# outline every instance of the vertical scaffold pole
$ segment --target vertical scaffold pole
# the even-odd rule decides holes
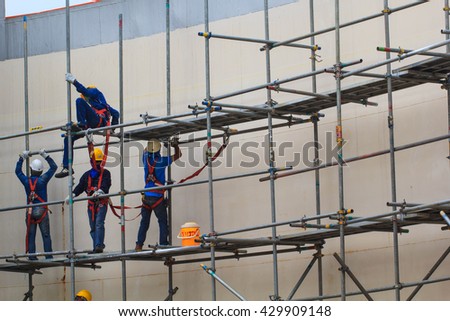
[[[318,116],[313,116],[314,146],[314,166],[317,167],[319,166],[319,153],[318,130]],[[320,247],[317,251],[318,265],[318,290],[319,296],[323,296],[323,279],[322,256],[322,250]],[[316,211],[317,215],[320,215],[321,211],[320,184],[320,170],[316,168],[315,173],[316,204]],[[309,0],[310,16],[310,33],[314,34],[315,30],[314,5],[314,0]],[[315,53],[313,49],[311,52],[311,70],[316,72],[316,66]],[[312,92],[315,93],[317,92],[317,79],[316,75],[312,75]],[[314,35],[310,39],[310,43],[313,47],[315,44],[315,39]],[[320,225],[321,224],[321,220],[317,218],[317,224]]]
[[[25,125],[25,132],[28,132],[30,127],[29,124],[29,103],[28,70],[28,32],[27,17],[25,16],[23,17],[24,41],[24,102],[25,122],[24,127]],[[25,135],[25,150],[30,151],[29,139],[29,135]],[[29,175],[29,157],[26,160],[26,171],[28,177]]]
[[[339,199],[340,217],[340,256],[345,264],[345,232],[344,234],[345,223],[344,208],[343,170],[343,149],[342,151],[343,143],[342,121],[341,100],[341,74],[340,41],[340,7],[339,0],[335,0],[335,25],[336,69],[336,91],[337,113],[337,118],[336,137],[338,148],[338,159]],[[341,268],[341,300],[346,301],[346,287],[345,276],[346,278],[345,270]]]
[[[211,138],[212,134],[211,119],[211,108],[207,108],[207,153],[208,175],[209,204],[210,222],[210,229],[211,233],[215,233],[214,214],[213,184],[212,157],[212,145]],[[205,37],[205,71],[206,91],[206,95],[205,99],[209,102],[211,97],[210,88],[210,64],[209,41],[208,37]],[[204,0],[204,14],[205,32],[208,33],[209,31],[209,5],[208,0]],[[211,268],[215,273],[215,247],[211,245]],[[212,294],[212,300],[215,301],[216,299],[216,283],[215,279],[211,276]]]
[[[170,43],[170,0],[166,0],[166,113],[168,117],[171,113],[171,80]],[[169,238],[169,243],[172,244],[173,240],[172,233],[173,229],[172,208],[172,204],[173,190],[169,188],[168,193],[168,212]],[[168,263],[168,300],[173,302],[173,265]],[[171,165],[168,168],[168,181],[172,183],[172,176]],[[170,143],[169,145],[169,155],[170,153]],[[169,258],[169,262],[172,260]]]
[[[450,28],[450,13],[449,0],[445,0],[444,8],[445,16],[445,30],[449,30]],[[446,85],[448,101],[448,131],[450,135],[450,75],[447,75],[447,80]],[[450,54],[450,45],[446,45],[446,52]],[[450,159],[450,138],[448,141],[449,152],[448,159]],[[450,39],[450,34],[447,33],[445,34],[446,40]]]
[[[271,90],[267,89],[267,106],[269,107],[268,118],[268,154],[269,160],[270,182],[271,217],[273,223],[277,222],[276,221],[275,186],[274,172],[275,168],[275,159],[273,145],[273,131],[272,116],[271,112],[272,106]],[[277,250],[277,246],[274,242],[273,246],[273,275],[274,289],[273,300],[279,300],[278,269]],[[265,36],[265,40],[269,40],[269,19],[268,0],[264,0],[264,14]],[[266,58],[266,82],[271,83],[270,54],[270,47],[266,46],[265,50]],[[277,235],[276,230],[276,226],[272,226],[272,238],[276,239]]]
[[[74,231],[73,208],[73,167],[72,169],[73,161],[73,150],[68,147],[68,166],[69,172],[68,181],[69,205],[68,204],[69,211],[69,224],[70,242],[69,246],[71,254],[75,253],[74,242]],[[70,1],[66,0],[66,7],[65,11],[66,15],[66,70],[69,74],[71,70],[70,41]],[[72,146],[72,135],[71,124],[72,120],[71,115],[71,84],[67,82],[67,129],[68,146]],[[72,254],[70,256],[71,284],[71,288],[72,302],[75,298],[75,260]]]
[[[390,162],[391,184],[391,194],[392,202],[396,202],[396,176],[395,155],[394,132],[393,98],[392,89],[392,78],[388,76],[387,81],[388,114],[388,122],[390,147]],[[395,292],[396,300],[400,302],[400,286],[399,252],[398,233],[398,226],[397,215],[392,216],[393,224],[393,238],[394,260],[394,270]],[[385,44],[387,48],[390,48],[390,25],[389,16],[390,12],[388,0],[384,0],[384,11],[383,9],[385,28]],[[387,75],[391,74],[392,71],[390,63],[386,65],[387,71]],[[391,58],[390,52],[386,52],[386,60]],[[397,207],[393,207],[394,212]]]
[[[121,209],[120,223],[121,227],[121,249],[122,253],[126,253],[125,216],[125,193],[124,160],[123,156],[124,154],[124,129],[122,126],[120,129],[120,185],[121,195],[120,199]],[[120,118],[120,124],[124,124],[123,87],[123,15],[119,13],[119,96]],[[126,301],[127,299],[126,264],[126,260],[121,260],[122,266],[122,300]]]

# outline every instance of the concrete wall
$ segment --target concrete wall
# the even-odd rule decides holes
[[[124,118],[126,122],[139,119],[139,114],[165,115],[166,111],[165,58],[165,33],[159,32],[124,41]],[[449,184],[448,142],[444,141],[397,154],[397,199],[421,203],[447,199],[450,191]],[[427,85],[394,93],[395,131],[396,144],[400,145],[448,133],[446,92],[437,85]],[[196,35],[204,26],[199,20],[197,24],[172,31],[171,40],[172,114],[187,112],[187,104],[200,103],[205,95],[204,64],[204,40]],[[214,184],[215,227],[219,231],[269,223],[271,219],[269,185],[253,177]],[[34,55],[29,59],[30,95],[30,126],[52,126],[65,123],[66,113],[65,52]],[[218,40],[211,40],[211,95],[219,95],[266,82],[264,54],[259,51],[260,45]],[[351,164],[344,171],[345,207],[355,208],[355,216],[366,217],[390,211],[385,205],[390,199],[390,171],[388,155]],[[368,233],[346,238],[346,261],[365,288],[385,287],[394,284],[392,235],[388,233]],[[376,108],[347,103],[343,109],[344,138],[348,141],[343,156],[350,157],[386,149],[389,143],[387,124],[387,97],[381,96],[372,100],[380,104]],[[95,84],[103,91],[112,106],[119,107],[118,44],[112,38],[110,43],[74,49],[71,53],[72,71],[82,83]],[[449,235],[437,226],[422,225],[410,228],[410,233],[400,235],[401,282],[421,280],[449,244]],[[435,1],[392,15],[392,46],[413,49],[443,40],[439,31],[444,25],[442,4]],[[273,291],[272,256],[263,256],[248,259],[217,261],[217,274],[249,300],[268,300]],[[0,82],[3,116],[1,120],[0,136],[24,131],[23,64],[22,59],[9,59],[0,63]],[[312,173],[276,180],[277,218],[281,222],[315,214],[315,181]],[[384,45],[383,21],[379,19],[342,30],[342,62],[363,58],[366,65],[385,59],[383,54],[375,52],[375,46]],[[127,262],[128,300],[163,300],[167,295],[167,269],[162,263]],[[200,224],[202,233],[209,233],[208,188],[204,185],[174,190],[173,225],[174,245],[180,245],[176,236],[182,223],[193,220]],[[90,288],[96,300],[121,300],[121,262],[110,262],[96,270],[76,269],[76,289]],[[1,207],[23,204],[25,200],[23,189],[14,174],[15,163],[24,145],[24,137],[2,142],[0,158]],[[308,6],[304,0],[270,9],[270,36],[277,41],[309,33]],[[262,159],[248,169],[241,163],[249,160],[237,147],[226,151],[222,165],[214,170],[215,177],[266,169],[262,147],[265,131],[231,138],[232,144],[260,144],[250,150]],[[196,264],[174,265],[174,285],[179,288],[175,300],[210,300],[210,279]],[[70,300],[70,270],[52,267],[33,277],[35,300]],[[212,21],[210,29],[214,33],[256,38],[264,38],[264,12],[249,13]],[[0,213],[0,251],[2,255],[24,252],[25,225],[23,210]],[[272,79],[289,77],[310,71],[309,51],[290,48],[279,48],[271,53]],[[277,166],[283,166],[312,139],[312,126],[308,124],[276,130],[274,137],[277,144],[292,142],[284,153],[276,148]],[[279,255],[280,295],[286,297],[312,258],[312,252]],[[340,293],[340,275],[333,253],[339,251],[338,239],[327,241],[324,250],[324,294]],[[338,177],[336,167],[321,171],[322,212],[326,213],[338,210]],[[0,300],[21,300],[28,287],[27,275],[3,272],[0,276]],[[69,238],[67,209],[52,205],[51,225],[54,249],[62,250],[68,247]],[[126,190],[140,189],[143,183],[137,143],[127,144]],[[344,22],[381,11],[383,2],[342,1],[341,18]],[[85,203],[77,203],[74,208],[76,249],[87,249],[91,247]],[[334,0],[316,0],[316,30],[334,25]],[[322,46],[320,68],[335,64],[334,37],[332,33],[316,37],[316,42]],[[62,148],[62,140],[58,132],[29,137],[32,150]],[[120,247],[120,228],[117,217],[107,215],[106,251],[117,251]],[[415,299],[423,300],[450,300],[445,282],[425,286]],[[324,111],[326,116],[320,123],[320,141],[325,142],[328,131],[334,137],[336,122],[335,108]],[[136,210],[127,213],[126,248],[133,249],[139,222]],[[49,185],[49,200],[63,199],[67,194],[67,179],[53,179]],[[299,298],[317,295],[317,273],[314,268],[298,293]],[[265,102],[266,92],[260,91],[228,100],[248,106]],[[76,150],[74,167],[76,181],[89,166],[85,150]],[[318,92],[333,90],[335,81],[331,74],[318,76]],[[173,165],[173,179],[179,180],[194,172],[197,167]],[[157,223],[153,216],[146,244],[156,244],[158,237]],[[184,149],[184,160],[194,157],[199,160],[203,158],[202,148]],[[113,180],[112,191],[119,191],[119,167],[110,164]],[[289,88],[310,90],[311,84],[309,79],[289,84]],[[233,295],[218,285],[218,300],[234,300]],[[379,300],[395,300],[394,292],[382,292],[372,295]],[[447,276],[450,265],[447,259],[434,276]],[[241,237],[269,236],[270,231],[245,232]],[[272,99],[281,102],[297,98],[286,94],[274,94]],[[139,205],[139,196],[126,196],[126,205]],[[201,17],[202,7],[185,7],[184,16],[196,11]],[[280,235],[302,231],[281,226],[277,231]],[[125,32],[129,32],[131,18],[124,14]],[[353,78],[344,81],[343,87],[366,79]],[[245,124],[236,127],[243,129],[267,123],[263,121],[257,124]],[[419,58],[396,63],[394,67],[405,65]],[[62,157],[60,152],[52,154],[58,164]],[[401,298],[406,298],[412,289],[404,289]],[[160,20],[163,25],[164,8],[161,4]],[[357,288],[348,280],[348,292]],[[363,296],[353,296],[348,300],[364,300]],[[42,250],[41,238],[37,236],[38,250]],[[392,6],[401,5],[407,1],[396,1]],[[122,3],[124,9],[135,1]],[[111,147],[111,153],[118,153],[117,147]],[[327,156],[321,151],[321,160]]]

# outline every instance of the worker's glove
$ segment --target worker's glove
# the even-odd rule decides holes
[[[175,147],[179,145],[179,137],[173,137],[171,140],[171,144],[174,148]]]
[[[98,190],[94,192],[92,196],[94,197],[98,197],[106,194],[102,191],[104,190],[98,189]]]
[[[26,150],[19,154],[19,155],[23,160],[25,160],[29,158],[29,153],[31,152]]]
[[[45,159],[50,155],[44,150],[46,149],[41,149],[39,152],[39,153],[41,156],[42,157]]]
[[[66,81],[72,84],[74,83],[76,79],[75,76],[74,76],[70,73],[66,73],[65,78],[66,76]]]
[[[69,202],[69,194],[65,199],[65,204],[67,204],[68,206]],[[72,194],[72,200],[75,196],[75,194]]]

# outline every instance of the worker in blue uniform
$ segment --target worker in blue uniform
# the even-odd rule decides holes
[[[66,81],[74,85],[76,89],[81,95],[76,100],[77,124],[73,124],[72,130],[76,134],[72,136],[72,152],[74,141],[82,137],[76,135],[77,131],[85,130],[89,128],[107,127],[109,120],[111,125],[117,125],[120,116],[119,112],[108,104],[102,92],[94,86],[84,87],[72,74],[68,73],[66,76]],[[68,167],[68,139],[67,135],[64,139],[64,146],[62,170],[54,176],[60,179],[69,175]]]
[[[101,149],[95,148],[92,153],[91,158],[91,164],[92,168],[84,173],[81,177],[79,183],[73,190],[73,197],[76,197],[86,191],[87,196],[92,196],[93,198],[88,200],[88,210],[87,210],[90,228],[90,233],[93,243],[93,253],[102,253],[105,247],[104,241],[105,237],[105,220],[109,202],[109,198],[98,198],[101,196],[109,193],[109,190],[112,184],[110,171],[101,166],[103,158],[103,153]],[[66,205],[69,201],[69,195],[66,199]]]
[[[159,245],[169,245],[169,233],[166,201],[164,198],[165,189],[158,189],[144,192],[143,198],[143,202],[141,210],[141,220],[135,248],[136,251],[142,251],[142,250],[150,224],[150,217],[153,210],[158,221],[159,227]],[[175,150],[175,154],[171,156],[160,156],[161,142],[157,139],[153,138],[148,141],[147,147],[144,151],[143,158],[144,172],[145,188],[160,187],[165,186],[166,182],[165,174],[166,168],[183,155],[182,154],[176,139],[172,144]]]
[[[25,175],[22,170],[23,163],[29,156],[29,151],[25,151],[21,153],[16,165],[15,174],[24,186],[27,196],[28,204],[35,204],[47,202],[47,185],[57,170],[57,166],[53,159],[42,149],[39,153],[47,162],[50,167],[46,173],[42,174],[44,168],[41,160],[35,158],[30,165],[30,176]],[[35,242],[37,226],[39,226],[43,241],[44,252],[52,252],[52,244],[50,232],[49,210],[47,205],[41,206],[34,206],[27,209],[26,216],[26,224],[27,228],[26,239],[26,253],[32,254],[36,252],[36,246]],[[37,260],[36,256],[30,255],[29,260]],[[47,254],[45,259],[50,259],[54,256]]]

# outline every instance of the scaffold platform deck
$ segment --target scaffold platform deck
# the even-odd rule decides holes
[[[392,90],[396,91],[427,83],[443,84],[446,80],[446,76],[450,71],[450,59],[435,57],[393,70],[392,75]],[[147,140],[151,138],[157,138],[164,139],[179,134],[186,134],[199,131],[199,128],[205,129],[207,125],[207,118],[205,114],[195,116],[182,120],[175,120],[171,122],[154,125],[143,128],[127,131],[124,136],[133,140]],[[274,108],[279,115],[288,115],[292,114],[309,116],[322,110],[334,107],[336,106],[336,90],[321,94],[329,97],[304,97],[275,105]],[[385,78],[370,80],[341,89],[342,97],[349,100],[358,101],[366,101],[373,97],[382,95],[388,93],[387,82]],[[268,114],[241,109],[232,113],[220,112],[222,111],[211,113],[211,123],[213,129],[224,128],[242,123],[260,120],[266,118]],[[266,105],[258,105],[252,107],[264,108]]]

